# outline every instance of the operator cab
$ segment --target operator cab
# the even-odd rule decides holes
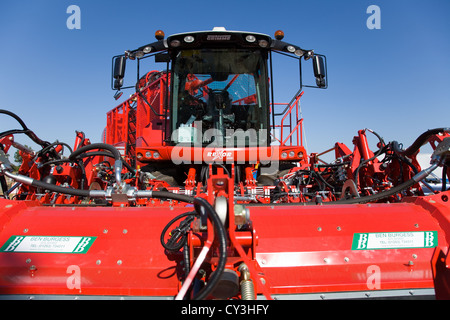
[[[269,137],[269,101],[267,57],[270,37],[262,34],[228,31],[223,28],[214,28],[214,30],[181,34],[171,36],[167,39],[172,65],[172,99],[171,110],[172,142],[178,144],[194,144],[198,146],[221,147],[240,147],[264,145],[268,145]]]
[[[158,41],[141,47],[133,51],[128,51],[122,56],[113,57],[114,89],[120,90],[122,86],[126,59],[137,60],[143,59],[145,55],[154,54],[156,60],[167,62],[167,67],[170,71],[169,106],[169,112],[165,115],[168,134],[165,141],[175,145],[181,144],[208,147],[234,147],[267,146],[271,143],[270,131],[275,129],[274,111],[271,118],[271,107],[269,81],[271,72],[268,62],[273,51],[292,56],[301,61],[302,56],[305,60],[313,58],[314,74],[318,88],[327,88],[326,67],[323,56],[314,54],[313,50],[305,50],[297,46],[281,41],[284,35],[278,30],[274,39],[265,34],[235,31],[228,31],[223,28],[215,28],[211,31],[205,31],[176,34],[164,39],[164,34],[159,30],[155,35]]]
[[[243,146],[266,144],[267,139],[269,112],[268,108],[267,67],[263,57],[264,53],[259,50],[236,48],[231,49],[211,48],[204,48],[199,50],[188,49],[176,52],[173,62],[172,126],[175,130],[182,128],[172,137],[175,143],[192,142],[202,145]],[[238,133],[251,131],[246,142],[240,141]]]

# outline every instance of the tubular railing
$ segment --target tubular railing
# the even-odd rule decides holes
[[[301,92],[290,104],[282,103],[273,103],[271,109],[271,113],[276,111],[275,109],[278,107],[284,107],[284,110],[282,112],[274,114],[275,123],[272,123],[272,131],[271,135],[274,140],[278,142],[282,146],[303,146],[303,118],[301,117],[300,102],[303,92]],[[278,124],[277,124],[279,117],[282,117]],[[277,132],[279,133],[277,138]]]

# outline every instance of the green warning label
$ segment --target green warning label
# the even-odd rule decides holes
[[[25,252],[48,253],[59,253],[82,254],[86,254],[97,237],[80,237],[48,236],[19,236],[15,235],[10,237],[6,243],[0,248],[0,252]]]
[[[352,250],[367,250],[390,249],[424,248],[435,248],[438,244],[438,231],[422,231],[420,232],[400,232],[378,233],[355,233],[353,237]]]

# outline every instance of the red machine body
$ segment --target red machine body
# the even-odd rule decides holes
[[[333,299],[356,298],[450,298],[450,218],[449,193],[446,186],[449,175],[450,129],[442,128],[426,131],[406,151],[395,141],[387,143],[372,129],[359,130],[353,141],[353,150],[340,142],[325,152],[308,154],[304,145],[300,104],[302,89],[288,105],[270,102],[269,70],[267,62],[276,51],[312,62],[317,88],[327,88],[325,57],[282,41],[279,31],[274,39],[262,34],[216,30],[179,34],[158,41],[114,58],[114,89],[122,89],[126,60],[142,60],[148,54],[167,64],[166,71],[152,71],[137,79],[136,93],[108,113],[103,143],[92,143],[77,131],[73,148],[61,142],[50,143],[40,140],[17,115],[5,110],[0,112],[16,119],[23,128],[0,133],[0,176],[4,198],[0,198],[0,299],[92,298],[130,299]],[[421,168],[417,160],[420,147],[429,142],[434,151],[427,169]],[[15,134],[26,134],[43,149],[35,152],[14,141]],[[16,172],[6,156],[11,147],[19,149],[23,162]],[[374,134],[379,140],[376,151],[370,149],[366,133]],[[428,178],[439,165],[443,173],[438,185]],[[332,150],[335,156],[332,162],[325,162],[322,156]],[[62,147],[69,149],[69,157],[62,157]]]

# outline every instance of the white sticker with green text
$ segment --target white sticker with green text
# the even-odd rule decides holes
[[[355,233],[353,237],[352,250],[366,250],[389,249],[427,248],[435,248],[438,244],[438,231],[421,231],[419,232],[399,232],[377,233]]]
[[[96,239],[96,237],[81,237],[66,236],[68,237],[60,236],[19,236],[15,235],[10,237],[6,243],[0,248],[0,252],[25,252],[48,253],[62,253],[81,254],[85,254]]]

